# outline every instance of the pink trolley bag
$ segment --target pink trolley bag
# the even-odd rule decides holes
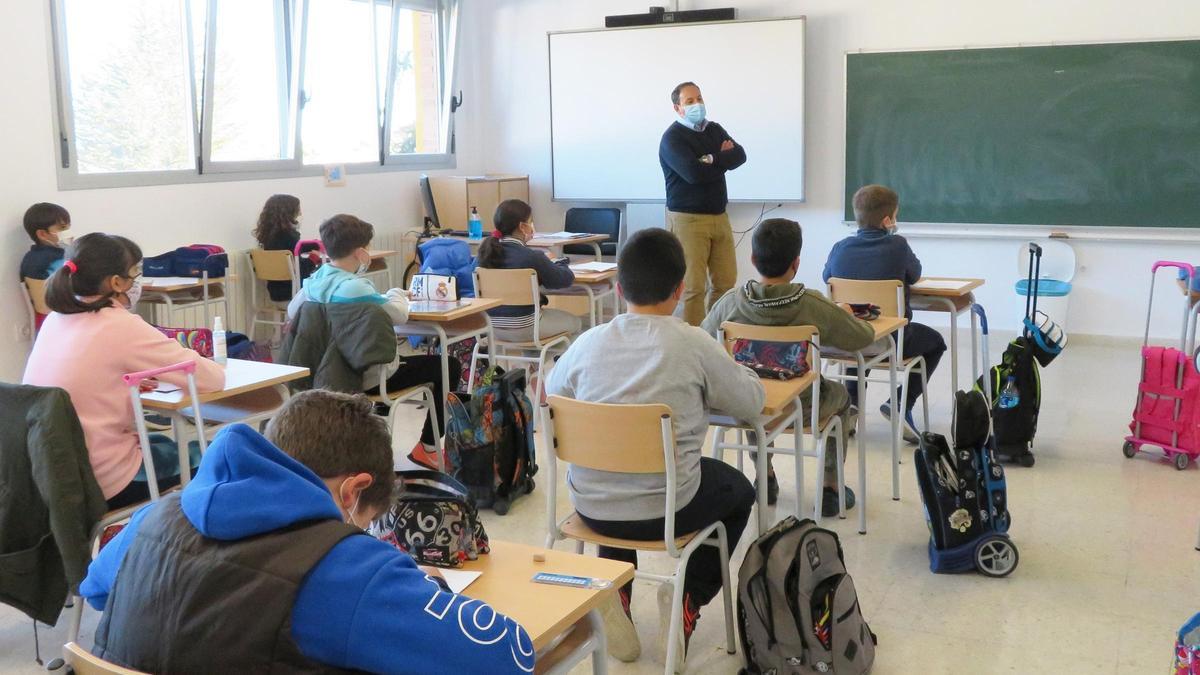
[[[1189,290],[1197,272],[1191,264],[1159,260],[1153,265],[1145,334],[1141,354],[1141,374],[1137,398],[1130,427],[1131,435],[1126,436],[1122,453],[1131,459],[1146,445],[1159,447],[1179,471],[1185,469],[1200,453],[1200,376],[1193,357],[1194,337],[1194,314],[1189,293],[1185,293],[1183,324],[1179,348],[1148,345],[1156,273],[1161,267],[1176,268],[1186,273]]]

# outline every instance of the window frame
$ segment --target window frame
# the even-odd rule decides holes
[[[52,129],[59,190],[93,189],[322,176],[325,165],[304,163],[301,135],[303,119],[302,91],[308,0],[275,0],[285,5],[284,20],[289,42],[289,116],[294,120],[290,130],[296,147],[293,160],[249,160],[233,162],[211,162],[211,132],[206,122],[212,118],[214,80],[208,75],[215,59],[215,16],[220,0],[178,0],[186,38],[190,38],[194,32],[189,1],[207,2],[204,81],[197,83],[195,67],[188,68],[189,94],[189,115],[193,131],[194,168],[137,172],[80,173],[76,150],[66,26],[65,0],[48,0],[48,42],[53,70],[51,98],[54,110]],[[439,32],[439,68],[442,74],[442,153],[390,154],[390,125],[394,71],[395,36],[389,35],[389,54],[393,57],[388,69],[387,91],[382,102],[376,95],[376,107],[381,110],[379,161],[339,163],[351,174],[453,169],[458,166],[454,143],[454,116],[450,107],[456,81],[461,0],[391,0],[394,25],[400,8],[436,12]],[[201,55],[195,54],[194,40],[188,39],[185,46],[188,64],[193,66]]]

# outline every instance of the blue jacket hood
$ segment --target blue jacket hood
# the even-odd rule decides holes
[[[220,540],[235,540],[279,529],[299,521],[319,519],[342,519],[342,515],[322,480],[306,467],[281,451],[259,434],[244,424],[236,424],[222,430],[208,447],[196,476],[181,493],[182,511],[197,530],[208,537]]]
[[[438,237],[420,244],[421,273],[432,273],[456,277],[459,297],[474,297],[473,279],[472,274],[476,266],[476,259],[471,254],[470,247],[466,241],[445,237]]]

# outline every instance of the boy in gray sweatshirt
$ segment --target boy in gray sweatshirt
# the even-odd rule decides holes
[[[728,321],[751,325],[780,326],[812,325],[817,329],[822,348],[835,348],[846,351],[855,351],[870,345],[876,338],[871,324],[857,318],[816,291],[792,282],[798,271],[802,241],[801,227],[794,221],[774,217],[764,221],[755,230],[752,240],[752,261],[761,277],[728,292],[714,305],[700,327],[715,338],[722,323]],[[843,449],[853,424],[849,394],[843,384],[821,378],[819,414],[822,420],[833,414],[841,415]],[[825,458],[822,515],[827,517],[837,515],[836,455],[832,437],[828,439]],[[768,500],[773,504],[778,496],[778,485],[772,468],[768,476]],[[811,392],[806,389],[801,397],[806,425],[810,423]],[[846,487],[847,508],[853,507],[853,493]]]
[[[688,325],[672,315],[683,293],[686,265],[682,246],[674,234],[658,228],[637,232],[626,243],[618,256],[618,289],[629,305],[629,312],[582,334],[560,358],[547,380],[547,393],[591,402],[636,404],[659,403],[671,406],[676,444],[677,508],[675,518],[676,533],[691,532],[721,520],[725,526],[730,551],[735,548],[755,503],[755,492],[747,478],[731,465],[701,455],[711,408],[744,420],[762,413],[764,387],[752,370],[738,364],[700,328]],[[665,474],[624,474],[570,466],[567,477],[571,501],[584,523],[603,536],[661,542],[664,524]],[[716,547],[702,546],[691,557],[684,579],[682,647],[675,668],[679,673],[700,609],[718,594],[722,585],[721,562]],[[619,591],[626,612],[618,617],[606,616],[610,644],[636,644],[637,637],[628,618],[631,584]],[[600,546],[599,556],[637,563],[636,551]],[[659,588],[660,613],[664,622],[670,614],[672,595],[669,585]]]

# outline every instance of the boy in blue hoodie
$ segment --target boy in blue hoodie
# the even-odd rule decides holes
[[[351,215],[338,214],[321,223],[319,234],[331,262],[319,268],[305,281],[301,290],[288,305],[288,319],[294,319],[305,302],[332,303],[367,303],[381,306],[395,325],[407,322],[409,308],[407,291],[396,287],[381,295],[364,275],[372,264],[369,249],[374,230],[371,224]],[[363,391],[369,394],[379,393],[380,369],[386,369],[387,391],[393,392],[424,384],[431,385],[436,401],[444,401],[446,394],[443,388],[440,357],[420,355],[401,356],[398,352],[392,363],[369,367],[363,374]],[[432,425],[427,418],[421,438],[421,446],[410,457],[416,462],[429,466],[436,466],[440,439],[434,438]],[[457,390],[462,365],[455,359],[449,359],[449,391]],[[437,405],[435,411],[440,429],[445,430],[444,406]],[[424,457],[417,453],[422,449]]]
[[[388,429],[367,398],[316,390],[292,397],[268,427],[266,439],[243,424],[224,429],[209,446],[195,479],[184,489],[140,510],[92,563],[79,591],[93,607],[105,610],[95,636],[94,654],[129,668],[149,672],[256,672],[339,668],[380,673],[530,673],[534,665],[533,645],[525,629],[480,601],[450,593],[418,567],[408,555],[363,533],[361,528],[388,506],[394,478]]]
[[[922,271],[921,263],[905,239],[895,234],[899,207],[898,193],[882,185],[867,185],[855,192],[852,202],[858,229],[857,233],[835,244],[830,253],[822,277],[827,283],[831,277],[861,280],[900,280],[905,286],[905,315],[910,321],[904,328],[904,358],[924,357],[927,377],[931,377],[947,347],[943,337],[931,327],[913,322],[911,308],[907,306],[910,286],[920,279]],[[912,417],[913,406],[922,394],[921,376],[913,372],[905,390],[903,434],[906,441],[915,444],[919,439]],[[852,402],[857,404],[857,383],[851,380],[847,386]],[[890,403],[884,403],[879,410],[886,417],[890,416]]]

